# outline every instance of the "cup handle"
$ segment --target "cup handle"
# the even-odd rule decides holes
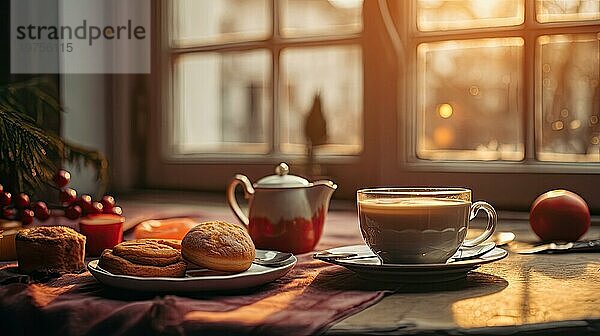
[[[238,174],[234,178],[230,183],[228,187],[227,194],[227,200],[230,207],[238,219],[247,227],[249,223],[249,219],[248,218],[241,209],[238,204],[235,195],[235,190],[238,184],[242,185],[244,191],[244,195],[245,199],[249,200],[254,194],[254,189],[251,182],[246,176]]]
[[[465,240],[462,245],[468,247],[472,247],[480,244],[490,237],[494,232],[496,228],[497,220],[497,214],[495,210],[489,203],[482,201],[478,201],[473,203],[471,207],[469,221],[475,218],[480,209],[482,209],[486,212],[488,217],[488,221],[487,226],[484,232],[479,236],[473,239]]]

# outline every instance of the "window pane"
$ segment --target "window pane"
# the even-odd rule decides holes
[[[361,18],[363,0],[282,0],[278,2],[281,7],[281,34],[287,37],[291,37],[317,35],[334,35],[352,33],[356,33],[362,31],[362,16]]]
[[[418,98],[417,121],[417,154],[419,158],[428,159],[470,160],[522,160],[524,156],[522,113],[523,40],[519,38],[498,38],[461,41],[451,41],[420,44],[418,48]]]
[[[417,21],[418,29],[422,31],[429,31],[463,29],[519,25],[524,22],[524,7],[523,0],[502,0],[498,1],[490,0],[417,0]]]
[[[174,99],[175,109],[173,141],[175,154],[187,154],[213,152],[262,153],[268,152],[269,148],[268,142],[271,105],[270,90],[271,62],[270,53],[264,50],[239,53],[204,53],[184,54],[176,58],[174,73],[175,95]]]
[[[537,21],[542,23],[547,22],[570,21],[574,21],[595,20],[600,18],[600,0],[536,0]]]
[[[307,143],[304,130],[305,122],[313,109],[319,109],[317,95],[320,95],[322,118],[316,110],[310,119],[314,121],[311,125],[318,129],[324,118],[326,125],[326,145],[316,150],[317,153],[340,154],[356,154],[362,150],[363,75],[361,48],[357,46],[338,46],[334,47],[284,49],[281,58],[281,73],[280,100],[281,150],[287,153],[305,153]]]
[[[538,94],[537,109],[537,137],[538,158],[543,161],[561,161],[576,162],[587,161],[600,162],[600,128],[599,117],[600,109],[599,64],[600,60],[598,34],[579,34],[577,35],[560,35],[542,36],[538,38],[537,55],[537,90]]]
[[[252,40],[264,39],[270,36],[272,23],[269,1],[264,0],[174,0],[171,3],[173,8],[172,19],[172,45],[175,47]]]

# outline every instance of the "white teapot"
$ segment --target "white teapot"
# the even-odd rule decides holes
[[[310,182],[301,177],[289,174],[289,166],[285,163],[280,163],[275,170],[276,174],[264,177],[252,184],[246,176],[238,174],[234,178],[227,189],[227,199],[230,207],[239,220],[245,225],[257,248],[274,250],[299,254],[312,251],[320,239],[331,196],[337,188],[336,184],[328,180]],[[243,186],[245,197],[249,202],[249,212],[248,217],[240,208],[235,197],[235,190],[239,183]]]

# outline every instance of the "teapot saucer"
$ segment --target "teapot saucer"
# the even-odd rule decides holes
[[[432,264],[382,264],[381,260],[365,245],[352,245],[329,249],[315,254],[314,258],[330,263],[342,266],[357,273],[361,277],[371,280],[412,283],[429,283],[450,281],[465,278],[468,272],[484,264],[494,262],[505,258],[509,253],[501,248],[495,247],[488,252],[476,258],[463,260],[451,260],[446,263]],[[326,258],[327,254],[351,254],[353,257],[345,258]]]

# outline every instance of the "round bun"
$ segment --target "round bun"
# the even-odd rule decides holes
[[[213,221],[200,224],[190,230],[185,236],[182,241],[182,252],[183,258],[192,263],[209,269],[228,272],[241,272],[247,270],[251,265],[255,257],[256,253],[254,245],[246,230],[236,225],[221,221]]]

